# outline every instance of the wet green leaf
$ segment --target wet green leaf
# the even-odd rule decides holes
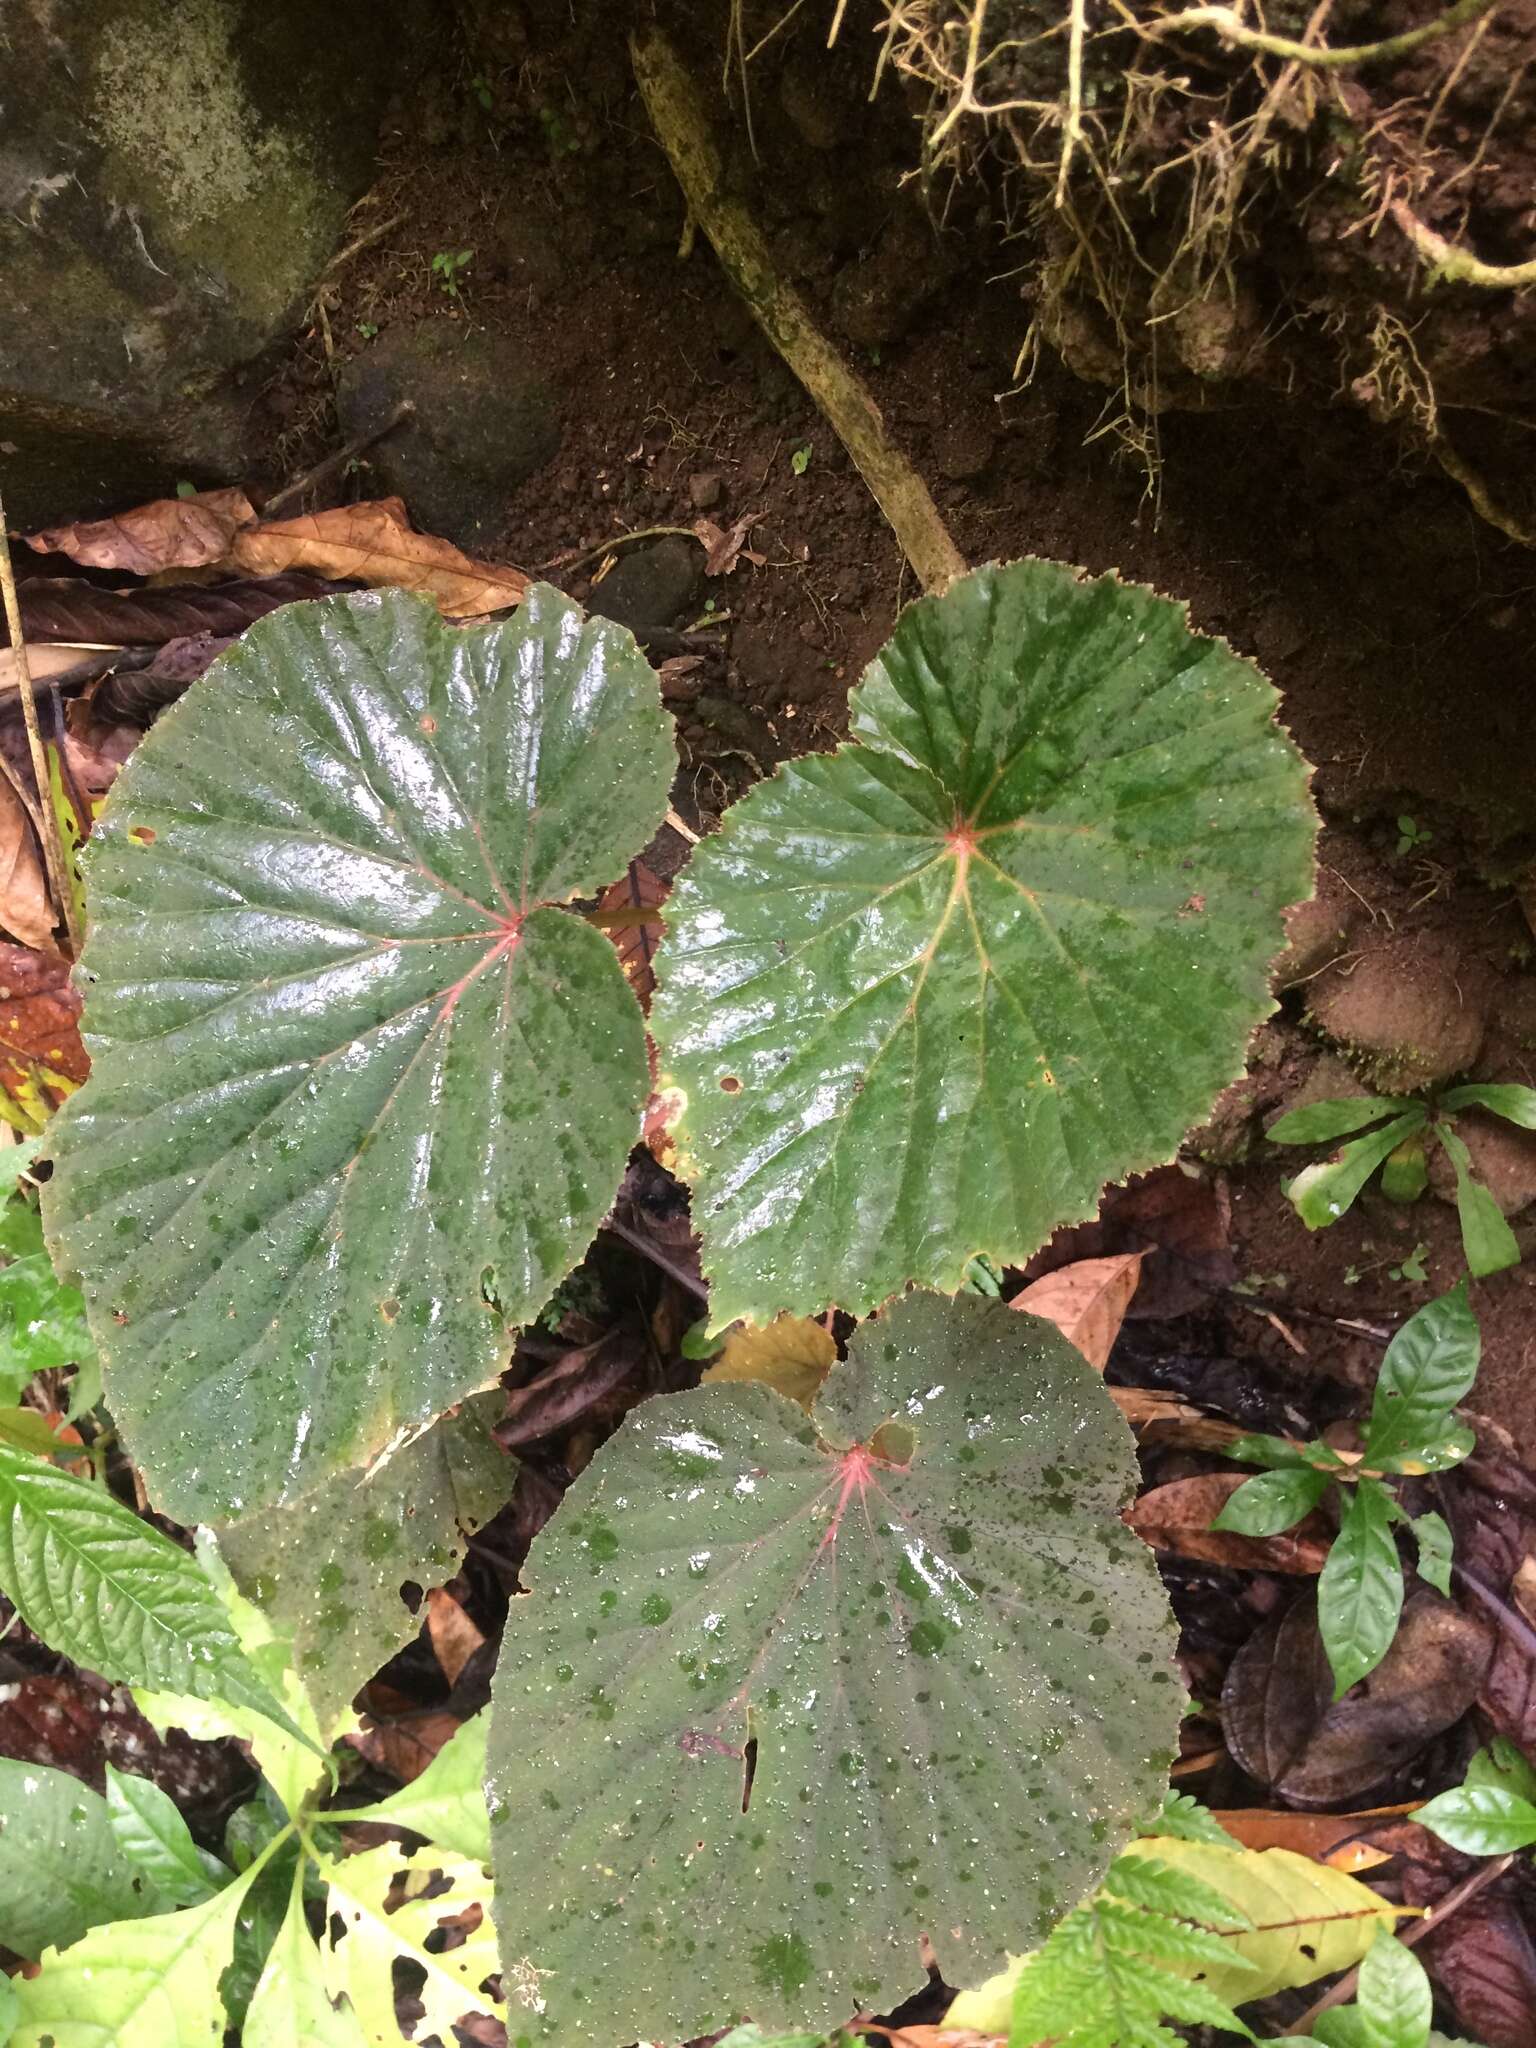
[[[728,1383],[642,1404],[576,1483],[528,1560],[529,1597],[514,1603],[493,1693],[490,1787],[501,1951],[509,1971],[533,1972],[548,2010],[511,2028],[562,2040],[686,2039],[750,2014],[761,2026],[834,2026],[861,2000],[874,2009],[911,1984],[919,1934],[930,1931],[950,1982],[996,1968],[1008,1943],[1038,1937],[1100,1878],[1117,1847],[1161,1794],[1180,1706],[1167,1604],[1150,1554],[1118,1520],[1136,1475],[1130,1437],[1099,1377],[1050,1326],[980,1296],[900,1298],[857,1332],[810,1415],[766,1386]],[[906,1463],[879,1463],[869,1446],[901,1431]]]
[[[36,1373],[92,1359],[96,1351],[86,1322],[82,1297],[77,1288],[60,1283],[46,1254],[42,1252],[15,1259],[0,1271],[0,1401],[14,1403]]]
[[[1266,1135],[1269,1142],[1277,1144],[1304,1144],[1328,1142],[1380,1122],[1387,1116],[1399,1116],[1414,1106],[1402,1098],[1365,1096],[1320,1101],[1288,1112],[1268,1127]]]
[[[336,1476],[295,1504],[248,1518],[219,1531],[219,1549],[243,1594],[260,1607],[287,1645],[323,1730],[334,1727],[363,1683],[420,1630],[420,1621],[403,1602],[400,1587],[408,1581],[426,1588],[452,1577],[460,1562],[463,1537],[482,1525],[510,1498],[518,1465],[496,1442],[488,1427],[503,1405],[498,1395],[476,1397],[398,1451],[371,1476],[354,1471]]]
[[[1407,1205],[1419,1200],[1428,1185],[1428,1168],[1425,1131],[1422,1127],[1413,1131],[1398,1144],[1383,1164],[1380,1183],[1381,1191],[1386,1198],[1398,1204]]]
[[[1456,1199],[1464,1251],[1470,1271],[1475,1277],[1485,1277],[1519,1263],[1520,1253],[1514,1234],[1489,1189],[1474,1178],[1468,1147],[1450,1125],[1441,1122],[1434,1128],[1453,1167],[1456,1183]]]
[[[1331,1547],[1318,1584],[1318,1623],[1334,1676],[1336,1700],[1378,1665],[1395,1637],[1403,1599],[1402,1571],[1392,1530],[1396,1509],[1392,1495],[1378,1482],[1362,1477],[1350,1491],[1338,1534]]]
[[[911,607],[851,698],[851,743],[788,765],[730,809],[671,893],[652,1020],[667,1085],[682,1092],[679,1150],[712,1287],[713,1326],[838,1305],[861,1314],[912,1280],[956,1291],[975,1253],[1019,1263],[1060,1224],[1094,1212],[1103,1182],[1166,1159],[1241,1065],[1249,1030],[1272,1007],[1265,980],[1286,905],[1310,890],[1312,818],[1303,765],[1276,726],[1270,685],[1222,644],[1190,633],[1183,608],[1109,577],[1084,582],[1058,563],[1029,561],[981,570]]]
[[[282,1710],[242,1650],[230,1620],[195,1559],[116,1500],[105,1489],[0,1443],[0,1584],[30,1629],[51,1648],[113,1681],[187,1694],[200,1701],[220,1699],[281,1717]]]
[[[656,679],[625,630],[582,616],[555,591],[535,585],[512,620],[479,630],[450,630],[427,600],[391,591],[291,606],[260,621],[150,731],[119,778],[86,856],[95,915],[84,958],[93,1075],[50,1126],[55,1168],[43,1200],[50,1241],[84,1284],[113,1412],[158,1501],[184,1521],[224,1519],[296,1498],[336,1471],[364,1464],[497,1375],[512,1327],[532,1319],[589,1241],[615,1192],[648,1089],[642,1016],[606,937],[556,906],[608,883],[661,822],[675,757]]]
[[[1536,1805],[1536,1769],[1507,1737],[1497,1736],[1489,1746],[1476,1752],[1468,1766],[1464,1783],[1469,1787],[1491,1785],[1513,1793]]]
[[[1334,1224],[1348,1211],[1378,1166],[1423,1121],[1423,1112],[1419,1111],[1395,1119],[1382,1129],[1346,1145],[1331,1159],[1307,1167],[1293,1179],[1286,1192],[1306,1228],[1314,1230]]]
[[[1536,1803],[1496,1783],[1467,1783],[1439,1795],[1414,1811],[1415,1821],[1464,1854],[1487,1857],[1536,1846]]]
[[[1270,1536],[1290,1528],[1318,1505],[1331,1483],[1327,1473],[1308,1468],[1266,1471],[1246,1481],[1230,1497],[1211,1526],[1217,1530],[1225,1530],[1256,1537]]]
[[[367,2048],[367,2039],[348,2003],[333,2004],[325,1985],[319,1953],[306,1919],[302,1871],[293,1873],[287,1909],[250,2002],[241,2035],[241,2048]]]
[[[1393,1935],[1380,1932],[1360,1966],[1357,2001],[1369,2048],[1425,2048],[1432,2018],[1432,1995],[1429,1980],[1418,1958]]]
[[[1536,1089],[1518,1084],[1463,1084],[1439,1097],[1439,1108],[1453,1112],[1470,1107],[1480,1107],[1523,1128],[1536,1130]]]
[[[1374,1467],[1448,1431],[1451,1412],[1466,1396],[1475,1381],[1480,1359],[1480,1330],[1464,1282],[1417,1311],[1393,1336],[1379,1370],[1363,1452],[1364,1461]]]
[[[109,1762],[105,1768],[106,1800],[112,1834],[120,1850],[166,1904],[175,1907],[199,1904],[213,1896],[230,1878],[229,1870],[197,1846],[177,1806],[163,1790],[147,1778],[122,1772]]]
[[[1419,1576],[1446,1597],[1451,1594],[1451,1569],[1453,1553],[1452,1532],[1442,1516],[1432,1511],[1409,1519],[1417,1550]]]
[[[156,1909],[159,1901],[115,1839],[106,1800],[75,1777],[53,1768],[0,1758],[0,1944],[33,1961],[49,1946],[65,1947],[101,1921],[129,1919]]]

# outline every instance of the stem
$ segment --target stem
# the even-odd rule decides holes
[[[1511,1851],[1484,1864],[1442,1898],[1420,1919],[1396,1938],[1409,1948],[1423,1940],[1463,1905],[1502,1875],[1514,1862],[1516,1852]],[[1318,2019],[1351,1996],[1358,1986],[1359,1970],[1357,1966],[1348,1972],[1304,2013],[1296,2023],[1275,2030],[1280,2036],[1308,2035]]]
[[[1059,209],[1063,206],[1073,157],[1082,135],[1083,71],[1083,49],[1086,26],[1086,0],[1070,0],[1068,63],[1068,101],[1055,195],[1055,205]]]
[[[1377,42],[1333,47],[1314,45],[1252,29],[1242,22],[1235,9],[1222,5],[1197,6],[1161,21],[1138,24],[1144,33],[1156,35],[1200,27],[1213,27],[1227,43],[1310,65],[1327,68],[1374,64],[1408,54],[1427,42],[1460,27],[1490,11],[1498,0],[1457,0],[1451,8],[1427,24]]]
[[[71,955],[78,957],[82,941],[59,824],[50,795],[48,765],[39,724],[36,699],[30,671],[11,554],[3,498],[0,498],[0,590],[3,594],[5,616],[16,663],[17,677],[36,788],[37,809],[33,819],[39,828],[48,880],[67,931]]]
[[[923,481],[892,441],[868,389],[817,327],[802,297],[777,276],[766,241],[745,208],[727,193],[720,155],[707,128],[696,86],[668,38],[652,27],[630,37],[631,57],[646,108],[687,204],[714,247],[723,269],[770,340],[839,436],[883,512],[925,590],[940,590],[967,568]]]
[[[701,546],[706,545],[692,528],[675,525],[658,525],[617,534],[607,539],[573,557],[550,565],[564,572],[574,571],[586,563],[597,559],[620,548],[645,539],[666,536],[675,536],[693,541]]]

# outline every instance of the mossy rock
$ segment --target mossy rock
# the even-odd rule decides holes
[[[258,354],[301,312],[372,169],[378,125],[399,39],[370,0],[337,0],[323,9],[242,0],[81,0],[0,32],[6,76],[6,151],[0,170],[0,439],[10,444],[6,497],[14,525],[92,513],[122,495],[123,470],[225,468],[237,443],[229,373]]]

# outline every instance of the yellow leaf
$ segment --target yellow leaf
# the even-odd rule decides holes
[[[1223,2002],[1244,2004],[1282,1989],[1298,1988],[1360,1963],[1380,1930],[1390,1931],[1408,1909],[1394,1907],[1346,1873],[1283,1849],[1252,1850],[1152,1836],[1131,1842],[1123,1854],[1150,1858],[1206,1885],[1254,1924],[1246,1931],[1215,1930],[1251,1968],[1158,1960],[1161,1969],[1202,1982]],[[1009,2026],[1015,1985],[1032,1958],[1012,1957],[1007,1968],[975,1989],[960,1993],[944,2017],[945,2030],[971,2028],[981,2032],[1006,2032]]]
[[[821,1324],[811,1319],[785,1314],[761,1328],[746,1322],[735,1327],[727,1338],[722,1353],[701,1376],[706,1383],[760,1381],[808,1409],[814,1401],[837,1355],[833,1338]]]
[[[452,2040],[454,2025],[472,2014],[501,2019],[502,2011],[481,1987],[500,1972],[490,1910],[491,1882],[481,1865],[431,1846],[407,1857],[396,1846],[389,1844],[319,1867],[329,1886],[327,1921],[340,1920],[340,1936],[327,1936],[321,1951],[326,1986],[332,1999],[345,1992],[366,2038],[377,2045],[404,2041],[395,2014],[393,1963],[403,1959],[416,1964],[426,1975],[416,1994],[425,2008],[416,2035]],[[467,1932],[459,1945],[435,1950],[427,1943],[448,1927]],[[428,1898],[424,1893],[435,1878],[449,1887]]]
[[[1137,1252],[1075,1262],[1043,1276],[1010,1300],[1009,1306],[1053,1323],[1095,1369],[1103,1371],[1138,1282],[1142,1254]]]

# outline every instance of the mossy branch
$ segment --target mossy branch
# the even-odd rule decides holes
[[[1204,27],[1213,28],[1227,44],[1322,68],[1359,67],[1392,60],[1408,54],[1428,42],[1457,29],[1489,12],[1498,0],[1456,0],[1452,6],[1429,23],[1374,43],[1334,46],[1306,43],[1252,28],[1242,20],[1237,10],[1225,5],[1200,5],[1160,20],[1135,22],[1140,32],[1159,35]]]
[[[1497,265],[1486,263],[1471,253],[1447,241],[1417,217],[1404,201],[1393,200],[1389,209],[1398,226],[1416,250],[1432,267],[1431,281],[1465,283],[1491,289],[1525,290],[1536,286],[1536,259],[1513,265]]]
[[[801,296],[779,277],[764,237],[744,206],[727,192],[721,158],[710,133],[695,84],[670,41],[654,27],[633,35],[630,46],[636,77],[651,121],[691,210],[713,246],[725,273],[767,336],[836,431],[883,512],[922,585],[939,591],[967,567],[920,476],[891,440],[869,390],[818,328]]]

